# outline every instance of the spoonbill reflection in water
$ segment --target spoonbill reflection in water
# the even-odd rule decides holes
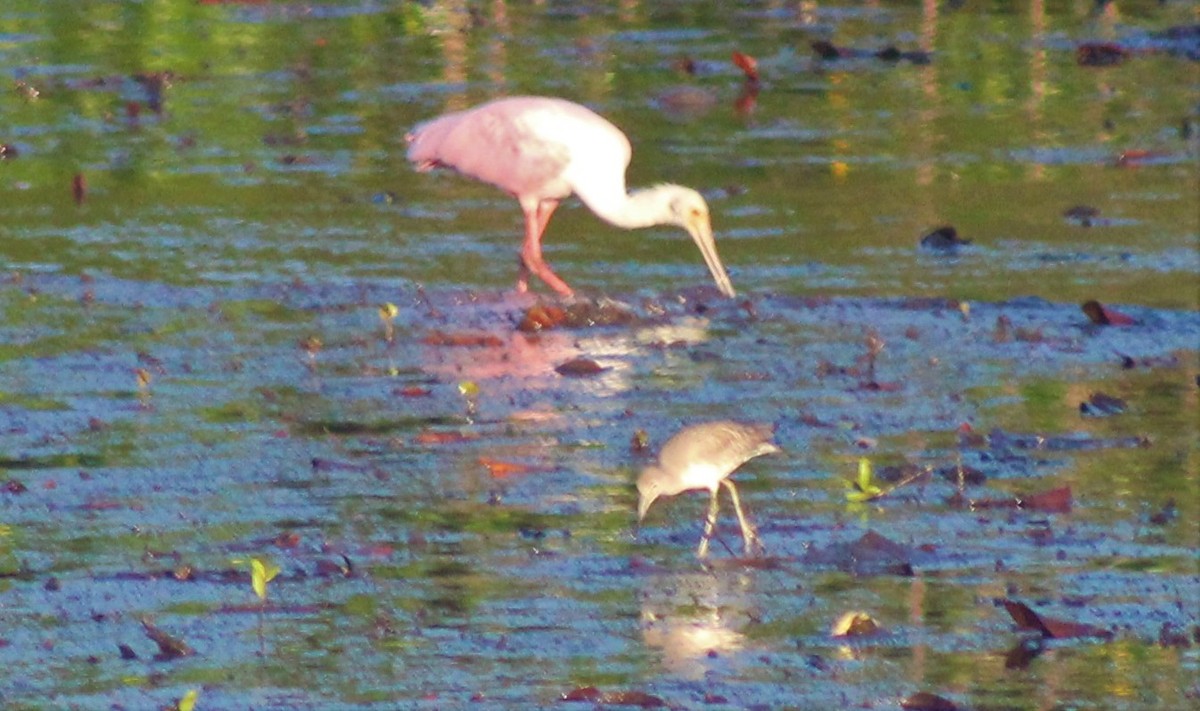
[[[525,238],[521,253],[517,291],[526,292],[531,272],[564,297],[572,295],[573,291],[543,260],[541,241],[548,222],[560,201],[573,193],[595,214],[611,224],[628,229],[666,224],[683,227],[697,244],[720,292],[730,298],[736,294],[716,250],[707,204],[699,192],[680,185],[664,184],[626,193],[625,172],[632,156],[629,141],[617,127],[584,106],[562,99],[530,96],[498,99],[467,110],[450,113],[418,125],[407,135],[408,159],[421,171],[444,166],[513,194],[519,202],[525,218]]]

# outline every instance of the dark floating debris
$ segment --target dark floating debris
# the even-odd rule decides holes
[[[1107,42],[1090,42],[1079,45],[1076,50],[1076,61],[1081,66],[1104,67],[1119,65],[1131,56],[1130,51],[1118,44]]]
[[[561,700],[567,702],[584,702],[600,706],[611,705],[637,706],[644,708],[658,708],[665,707],[666,703],[660,698],[640,691],[603,692],[593,685],[574,689],[561,695]]]
[[[568,361],[556,367],[555,371],[561,375],[567,377],[589,377],[603,372],[608,369],[600,365],[595,361],[589,358],[581,356]]]
[[[1002,498],[968,499],[960,490],[946,500],[947,505],[974,510],[996,509],[1033,510],[1049,513],[1070,513],[1073,503],[1072,493],[1069,485],[1024,496],[1018,494]]]
[[[924,249],[945,253],[955,253],[963,246],[970,244],[971,240],[960,237],[955,227],[948,225],[943,225],[933,230],[922,237],[919,245]]]
[[[904,576],[913,576],[914,572],[911,561],[911,553],[908,548],[889,539],[873,530],[869,530],[855,542],[833,545],[825,550],[811,548],[804,557],[806,563],[833,566],[841,570],[857,575],[867,575],[888,574]]]
[[[916,693],[901,701],[901,708],[907,711],[958,711],[959,706],[953,702],[945,698],[929,692],[922,691]]]
[[[1023,639],[1006,654],[1005,661],[1005,668],[1013,670],[1027,668],[1030,663],[1045,651],[1046,645],[1042,637]]]
[[[157,644],[160,651],[155,659],[162,660],[169,660],[192,655],[194,651],[186,642],[170,635],[156,626],[146,617],[142,617],[141,621],[146,635]]]
[[[825,61],[834,61],[846,59],[876,59],[887,62],[895,63],[905,60],[917,65],[923,65],[931,63],[931,53],[919,50],[903,51],[894,46],[890,45],[879,50],[864,50],[837,46],[827,40],[817,40],[809,44],[818,58]]]
[[[1064,211],[1062,216],[1068,221],[1084,227],[1091,227],[1100,214],[1100,209],[1087,205],[1076,205]]]
[[[673,67],[678,71],[690,76],[695,76],[697,72],[698,66],[694,58],[686,55],[676,60],[673,64]]]
[[[986,483],[987,479],[987,475],[980,470],[972,467],[960,464],[950,465],[939,468],[936,472],[938,476],[951,483],[957,485],[959,484],[977,486]]]
[[[73,176],[72,183],[72,194],[74,202],[78,205],[82,205],[86,201],[88,189],[86,177],[81,173],[77,173]]]
[[[1109,630],[1086,624],[1052,618],[1040,615],[1023,603],[1005,598],[1000,600],[1001,603],[1017,625],[1019,629],[1037,631],[1044,638],[1063,639],[1083,637],[1095,637],[1103,639],[1112,639],[1113,633]]]
[[[517,330],[528,333],[559,328],[583,328],[630,325],[638,321],[638,316],[626,305],[607,299],[603,299],[596,301],[582,300],[563,306],[552,304],[536,304],[528,309],[517,326]]]
[[[1092,394],[1088,401],[1080,403],[1079,407],[1081,415],[1092,417],[1101,417],[1122,414],[1127,408],[1127,403],[1122,399],[1100,392]]]
[[[855,637],[876,635],[882,632],[882,628],[877,621],[867,613],[859,611],[846,612],[835,621],[831,631],[831,637]]]
[[[1175,520],[1178,516],[1178,507],[1173,497],[1165,503],[1161,509],[1151,514],[1148,518],[1149,523],[1160,526],[1165,525]]]
[[[901,481],[906,481],[912,483],[928,481],[931,477],[931,472],[929,468],[906,462],[899,465],[886,465],[875,468],[874,475],[876,479],[889,483],[897,483]]]
[[[1137,322],[1132,318],[1124,314],[1104,306],[1095,300],[1091,300],[1084,302],[1081,306],[1082,310],[1093,324],[1108,326],[1124,326],[1133,325]]]

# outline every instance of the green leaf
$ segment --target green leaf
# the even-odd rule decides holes
[[[177,702],[176,707],[177,711],[193,711],[199,696],[199,690],[193,689],[185,693],[181,699]]]
[[[274,564],[266,563],[257,558],[251,558],[252,589],[260,599],[265,601],[267,594],[267,584],[280,572],[280,568]]]
[[[872,467],[869,459],[863,456],[859,461],[857,488],[862,491],[867,491],[873,487],[872,480],[873,476]]]
[[[479,395],[479,387],[474,381],[463,381],[458,384],[458,389],[462,395],[468,398],[473,398]]]

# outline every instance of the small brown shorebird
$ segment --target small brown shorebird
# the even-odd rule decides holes
[[[742,510],[736,488],[729,477],[742,464],[758,456],[782,451],[772,440],[773,430],[772,425],[743,423],[721,420],[688,426],[673,436],[663,445],[656,464],[646,467],[638,478],[639,503],[638,510],[639,522],[643,520],[652,503],[660,496],[672,496],[689,490],[708,489],[711,493],[711,501],[697,554],[701,559],[707,556],[709,543],[719,510],[718,492],[722,484],[729,489],[741,529],[747,555],[751,554],[755,546],[761,547],[753,527],[748,523]]]

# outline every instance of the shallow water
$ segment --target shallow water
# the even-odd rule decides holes
[[[200,689],[198,708],[525,708],[552,705],[576,687],[646,692],[676,707],[748,708],[887,707],[922,689],[974,708],[1182,708],[1197,694],[1198,644],[1163,644],[1163,625],[1195,638],[1200,606],[1196,351],[1200,339],[1195,62],[1177,51],[1139,52],[1116,67],[1079,67],[1075,46],[1096,39],[1147,48],[1153,32],[1195,20],[1187,3],[925,5],[609,4],[51,4],[17,1],[0,8],[0,140],[15,156],[0,161],[0,479],[0,696],[8,708],[158,708]],[[740,299],[720,300],[688,238],[667,228],[624,233],[567,203],[547,233],[548,261],[586,297],[612,296],[637,316],[632,324],[523,334],[514,328],[534,298],[512,295],[521,214],[510,197],[450,175],[415,174],[404,162],[403,132],[417,121],[499,94],[551,93],[586,102],[622,126],[634,144],[631,185],[673,180],[702,190]],[[738,486],[768,550],[765,562],[739,560],[737,527],[726,509],[709,567],[693,558],[705,502],[699,493],[657,505],[639,530],[632,481],[649,456],[630,445],[640,429],[655,448],[684,423],[717,417],[774,421],[784,454],[748,463]],[[901,487],[874,504],[848,504],[845,485],[865,455],[876,465],[975,466],[989,480],[962,490],[978,507],[954,505],[957,486],[938,477]],[[1007,596],[1052,617],[1096,625],[1114,638],[1049,640],[1040,654],[1008,669],[1005,656],[1025,638],[997,601]],[[854,567],[836,553],[871,530],[908,548],[912,575]],[[812,39],[863,50],[932,50],[930,63],[815,59]],[[853,609],[869,611],[886,633],[852,641],[829,637],[834,620]],[[195,656],[160,661],[139,620],[144,615],[195,649]],[[921,235],[948,222],[973,243],[952,257],[917,249]],[[262,615],[247,572],[251,556],[281,566]],[[1000,503],[1068,485],[1067,510],[1014,509]],[[1094,298],[1136,320],[1132,326],[1091,326],[1078,303]],[[732,50],[757,56],[763,79],[750,111]],[[1123,414],[1084,418],[1079,406],[1099,391],[1125,400]],[[553,368],[580,355],[607,368],[596,377],[563,378]],[[681,85],[711,93],[683,112],[667,105]],[[488,336],[482,346],[437,345],[437,334]],[[869,333],[884,341],[871,378],[865,360]],[[1086,225],[1063,213],[1080,204],[1100,210]],[[390,341],[377,308],[399,306]],[[984,439],[959,437],[964,422]]]

